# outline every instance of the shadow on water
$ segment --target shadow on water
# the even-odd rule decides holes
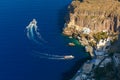
[[[59,25],[59,28],[61,31],[62,32],[64,25],[68,16],[68,5],[67,5],[63,7],[58,11],[58,20],[57,24]]]
[[[68,71],[63,73],[62,76],[62,80],[69,80],[73,78],[73,77],[83,64],[85,62],[90,58],[85,58],[83,59],[79,59],[81,60],[76,61],[75,65],[69,70]]]
[[[83,58],[85,59],[81,59],[75,62],[75,64],[71,69],[67,71],[62,74],[62,80],[68,80],[72,79],[75,74],[76,74],[77,70],[79,70],[79,69],[83,64],[85,62],[89,59],[91,58]],[[69,16],[68,13],[69,13],[68,9],[68,5],[65,6],[58,11],[58,20],[57,24],[59,25],[59,29],[62,33],[64,26],[64,22],[65,24],[66,20],[69,20]],[[83,0],[81,0],[81,1],[82,1]]]

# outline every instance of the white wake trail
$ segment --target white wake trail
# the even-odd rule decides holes
[[[34,42],[41,45],[42,44],[48,42],[44,40],[38,30],[37,21],[34,19],[33,19],[26,28],[27,30],[27,34],[26,34],[28,38],[29,39]],[[56,55],[44,53],[35,52],[35,51],[33,52],[37,53],[37,55],[41,58],[47,59],[58,60],[66,60],[70,59],[70,60],[74,58],[74,56],[70,55],[65,56],[57,55]],[[34,53],[34,55],[35,55],[35,54]]]
[[[44,42],[48,42],[44,40],[41,35],[38,31],[37,21],[34,19],[33,19],[26,28],[27,30],[27,35],[28,39],[29,39],[35,42],[36,43],[40,44]]]
[[[49,58],[47,59],[58,60],[65,60],[65,58]]]
[[[60,58],[64,58],[64,56],[51,54],[44,53],[36,52],[38,51],[33,51],[33,52],[38,54],[41,55],[49,57]]]
[[[33,28],[34,30],[34,26],[30,25],[27,27],[27,35],[28,39],[29,39],[38,44],[42,44],[37,40],[36,40],[34,36],[35,36],[34,33]]]
[[[70,55],[68,55],[65,59],[65,56],[57,55],[50,54],[37,52],[38,51],[33,51],[33,52],[38,54],[36,55],[40,57],[39,58],[49,59],[54,60],[70,60],[74,58],[74,56]]]

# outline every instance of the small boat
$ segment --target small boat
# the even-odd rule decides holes
[[[35,27],[37,27],[37,23],[36,19],[33,19],[26,28]]]
[[[64,56],[64,59],[73,59],[75,57],[71,55],[66,55],[68,56]]]
[[[75,46],[75,44],[73,43],[68,43],[69,46]]]
[[[33,19],[31,22],[31,24],[36,25],[37,23],[36,19]]]

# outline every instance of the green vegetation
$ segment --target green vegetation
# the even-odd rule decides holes
[[[93,41],[91,41],[89,42],[90,46],[95,47],[96,45],[97,44]]]
[[[93,34],[94,39],[98,42],[101,40],[99,39],[107,39],[108,36],[106,32],[99,32],[95,34]]]

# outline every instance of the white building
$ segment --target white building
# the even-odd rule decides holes
[[[107,50],[107,46],[108,47],[111,45],[110,40],[109,38],[105,39],[101,39],[97,44],[97,50],[107,51],[105,50]]]
[[[89,34],[91,31],[89,28],[85,27],[82,29],[83,34]]]

